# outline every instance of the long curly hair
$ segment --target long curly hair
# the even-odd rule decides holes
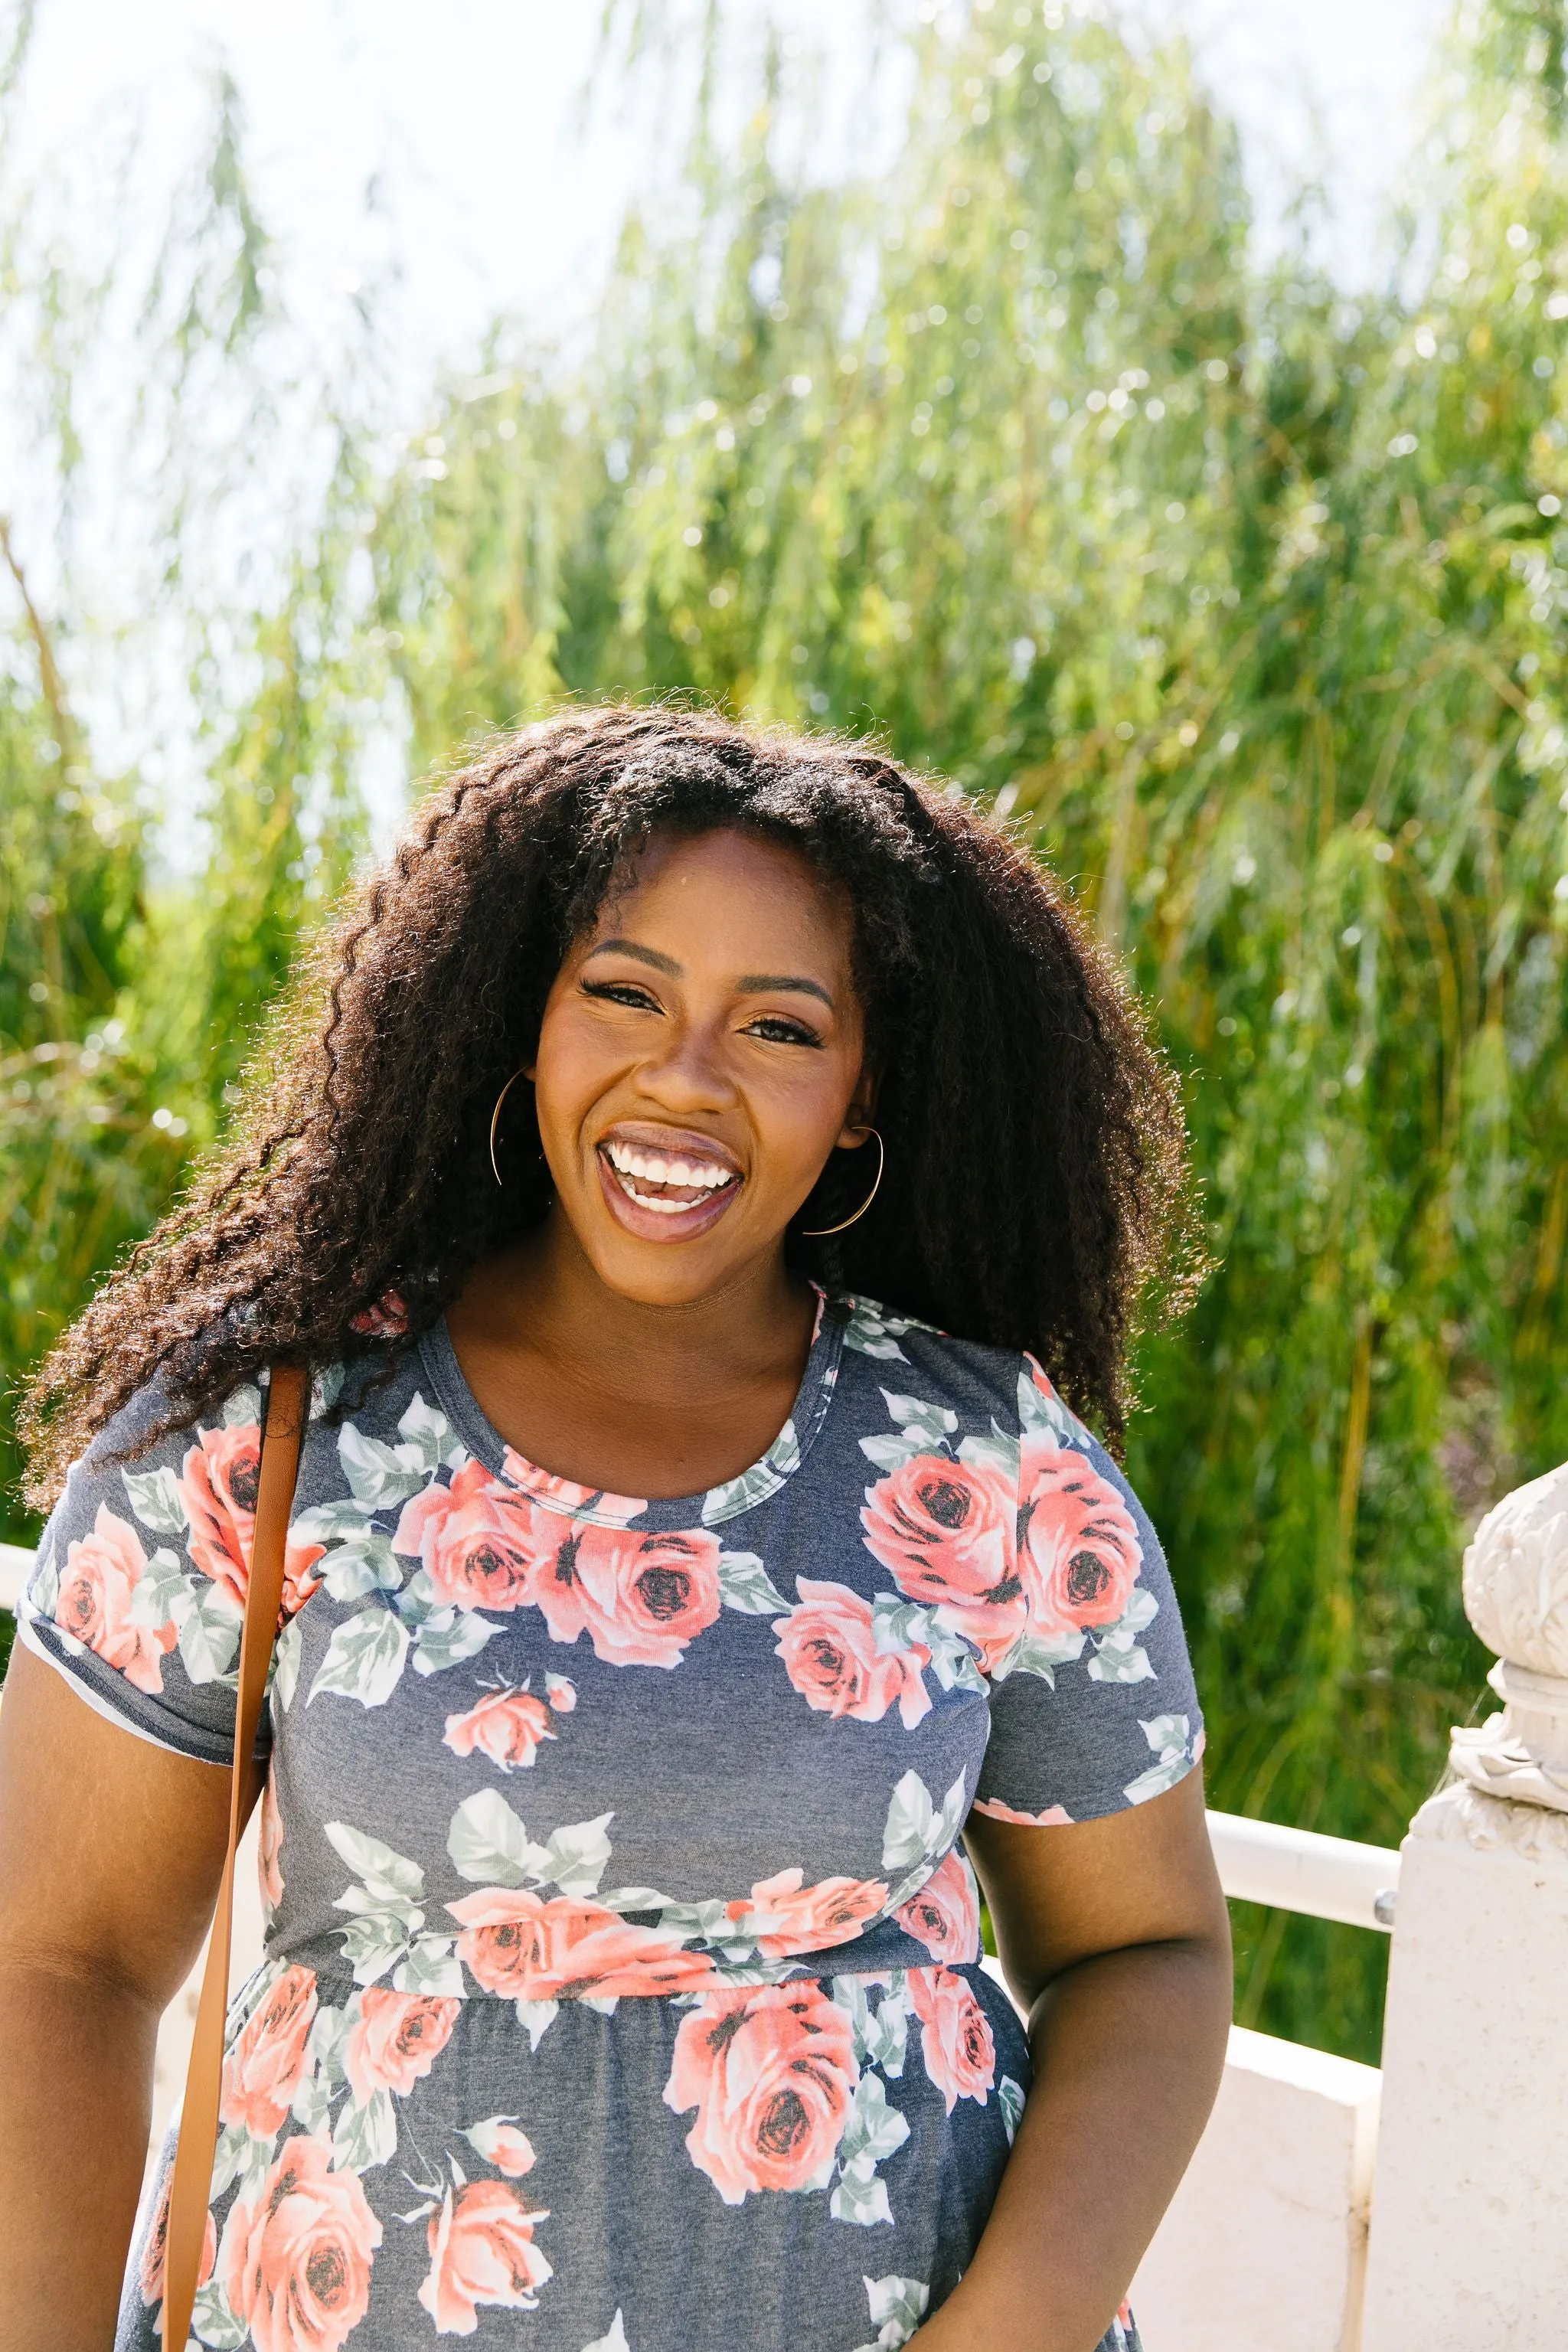
[[[304,965],[247,1076],[230,1139],[63,1338],[32,1381],[22,1421],[32,1453],[31,1498],[47,1508],[73,1459],[141,1387],[157,1381],[159,1406],[143,1441],[184,1424],[275,1360],[327,1363],[399,1345],[438,1318],[474,1266],[545,1213],[549,1185],[526,1086],[513,1087],[500,1134],[506,1185],[493,1182],[487,1138],[497,1094],[531,1053],[547,993],[563,957],[654,835],[737,827],[791,846],[847,896],[887,1169],[872,1209],[841,1235],[817,1242],[799,1230],[848,1214],[864,1185],[858,1155],[835,1153],[786,1240],[791,1260],[832,1293],[862,1293],[973,1340],[1034,1350],[1071,1403],[1117,1444],[1126,1423],[1126,1350],[1143,1302],[1179,1297],[1194,1267],[1179,1089],[1115,971],[1038,864],[953,790],[921,782],[872,747],[739,725],[688,709],[613,707],[574,710],[500,740],[429,795],[389,863],[371,877]]]

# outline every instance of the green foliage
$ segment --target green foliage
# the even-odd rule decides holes
[[[413,437],[376,429],[357,393],[325,397],[338,445],[271,591],[211,613],[188,585],[209,740],[208,861],[199,884],[171,882],[133,795],[93,782],[62,730],[42,625],[26,614],[0,711],[8,802],[23,812],[5,864],[5,1364],[28,1361],[175,1180],[179,1118],[202,1140],[291,950],[360,845],[366,748],[394,728],[416,769],[566,695],[691,693],[763,717],[864,730],[995,804],[1067,877],[1146,992],[1187,1087],[1215,1271],[1186,1320],[1145,1339],[1131,1465],[1173,1555],[1208,1712],[1214,1803],[1393,1843],[1479,1694],[1483,1663],[1458,1609],[1458,1549],[1488,1501],[1568,1453],[1563,1257],[1568,1214],[1563,600],[1568,596],[1568,171],[1559,0],[1492,0],[1459,67],[1398,291],[1351,305],[1309,269],[1254,271],[1236,142],[1177,52],[1131,48],[1106,21],[977,5],[962,29],[915,36],[907,135],[885,183],[821,182],[791,163],[807,96],[775,56],[738,134],[721,136],[722,17],[702,18],[690,194],[679,221],[627,220],[591,351],[570,364],[500,320],[474,374],[447,378]],[[1239,2013],[1303,2039],[1375,2057],[1384,1949],[1370,1936],[1239,1914]],[[233,281],[190,259],[178,375],[208,389],[221,360],[266,407],[257,224],[226,93],[209,195]]]

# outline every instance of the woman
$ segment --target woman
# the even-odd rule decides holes
[[[666,711],[608,710],[531,729],[447,783],[332,943],[254,1087],[242,1141],[67,1335],[30,1402],[39,1489],[56,1492],[3,1713],[5,2352],[148,2351],[159,2339],[163,2211],[155,2195],[120,2289],[142,2167],[155,2022],[198,1948],[224,1846],[225,1771],[268,1366],[308,1361],[316,1391],[294,1508],[260,1833],[268,1955],[232,2013],[198,2341],[268,2352],[401,2351],[446,2334],[566,2352],[1084,2351],[1137,2341],[1121,2297],[1213,2099],[1229,2016],[1228,1930],[1203,1829],[1198,1709],[1163,1555],[1135,1496],[1074,1407],[1119,1435],[1128,1309],[1164,1249],[1182,1171],[1175,1096],[1113,982],[1037,868],[973,812],[870,753]],[[981,1959],[973,1861],[1027,2032]]]

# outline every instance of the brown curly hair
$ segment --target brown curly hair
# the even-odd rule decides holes
[[[1118,1442],[1128,1408],[1124,1361],[1136,1308],[1153,1289],[1175,1297],[1191,1272],[1183,1118],[1175,1082],[1115,972],[1037,863],[952,789],[921,782],[872,747],[733,724],[708,712],[614,707],[574,711],[502,740],[434,791],[389,863],[370,877],[297,979],[248,1076],[232,1139],[68,1332],[34,1378],[22,1421],[33,1454],[30,1497],[47,1508],[72,1460],[143,1384],[158,1382],[162,1402],[144,1442],[195,1415],[276,1359],[325,1365],[429,1327],[479,1262],[545,1213],[548,1184],[526,1087],[514,1087],[500,1136],[509,1181],[494,1184],[486,1141],[501,1086],[529,1057],[561,958],[653,835],[741,827],[790,845],[848,896],[887,1170],[872,1210],[841,1236],[813,1242],[797,1229],[847,1214],[859,1188],[837,1152],[787,1239],[791,1260],[833,1292],[861,1292],[966,1338],[1037,1353],[1069,1401]]]

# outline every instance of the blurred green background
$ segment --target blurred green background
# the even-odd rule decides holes
[[[797,164],[805,89],[768,53],[742,106],[710,104],[724,11],[658,63],[690,90],[683,205],[626,220],[594,334],[567,352],[498,318],[478,373],[377,375],[375,309],[310,411],[315,486],[268,517],[275,560],[247,566],[244,517],[268,509],[265,434],[291,321],[249,185],[237,94],[216,82],[206,163],[132,290],[161,604],[200,727],[202,794],[189,805],[103,758],[61,679],[93,626],[63,571],[47,600],[0,517],[0,1437],[10,1539],[36,1531],[15,1497],[14,1386],[222,1126],[226,1093],[295,949],[372,841],[375,774],[416,777],[478,734],[578,695],[689,693],[738,710],[882,737],[1007,815],[1068,883],[1147,993],[1185,1087],[1215,1271],[1184,1322],[1145,1340],[1129,1465],[1172,1555],[1208,1716],[1211,1801],[1220,1808],[1391,1844],[1442,1769],[1448,1725],[1475,1712],[1486,1664],[1458,1604],[1462,1544],[1489,1503],[1568,1454],[1563,1260],[1568,1206],[1566,599],[1568,584],[1568,163],[1563,0],[1491,0],[1468,10],[1436,84],[1420,204],[1380,293],[1350,299],[1300,254],[1255,261],[1237,138],[1177,47],[1127,38],[1113,18],[979,3],[912,31],[908,112],[890,173],[815,175]],[[40,239],[0,155],[0,289],[29,336],[37,457],[68,506],[100,323],[125,291]],[[1237,1906],[1240,2020],[1375,2061],[1384,1940]],[[605,72],[648,72],[660,18],[610,11]],[[26,16],[13,18],[7,104],[25,85]]]

